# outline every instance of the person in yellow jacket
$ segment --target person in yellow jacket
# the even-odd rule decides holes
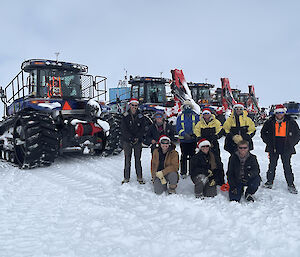
[[[215,180],[217,185],[223,185],[224,183],[224,173],[223,164],[221,160],[220,154],[220,150],[218,140],[220,138],[224,135],[224,131],[222,128],[221,122],[220,121],[216,119],[215,115],[212,114],[210,109],[209,108],[205,108],[202,112],[202,116],[199,121],[196,125],[194,129],[194,133],[197,137],[198,140],[205,139],[209,141],[211,145],[211,150],[214,154],[217,161],[220,165],[220,167],[218,167],[218,173]]]
[[[249,150],[253,150],[253,143],[252,138],[255,134],[256,130],[255,125],[251,118],[249,118],[247,112],[244,108],[243,104],[237,103],[239,104],[234,105],[233,111],[230,116],[223,125],[223,128],[226,134],[224,149],[231,154],[235,153],[237,150],[237,145],[240,141],[245,140],[249,142]]]

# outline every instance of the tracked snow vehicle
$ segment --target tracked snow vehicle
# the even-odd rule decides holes
[[[32,59],[22,63],[20,72],[4,89],[0,89],[0,96],[4,106],[3,119],[0,123],[0,157],[17,165],[21,168],[31,168],[39,166],[50,165],[58,155],[68,151],[81,151],[82,153],[97,154],[103,153],[107,155],[112,153],[118,149],[118,139],[109,133],[110,127],[114,132],[118,131],[119,121],[115,121],[114,115],[109,112],[109,108],[101,100],[106,97],[106,77],[87,75],[88,67],[84,65],[59,61],[36,59]]]

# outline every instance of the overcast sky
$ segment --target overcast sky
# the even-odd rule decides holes
[[[228,77],[233,88],[237,87],[246,93],[248,84],[253,84],[262,107],[291,100],[300,101],[299,76],[300,44],[300,1],[252,0],[239,0],[183,1],[171,0],[107,1],[75,0],[69,1],[55,0],[51,1],[35,0],[18,1],[12,0],[6,1],[1,0],[0,29],[1,34],[0,47],[0,85],[5,86],[19,72],[21,63],[26,59],[34,58],[55,59],[55,52],[60,51],[60,60],[89,65],[89,72],[94,75],[103,75],[108,77],[108,87],[116,87],[119,80],[124,77],[124,67],[130,75],[151,76],[159,76],[162,71],[164,77],[171,78],[170,70],[175,68],[182,69],[187,81],[212,83],[220,87],[220,77]]]

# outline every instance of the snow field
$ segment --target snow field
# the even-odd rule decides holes
[[[51,167],[28,170],[21,170],[4,162],[0,162],[0,256],[35,256],[39,257],[50,256],[152,256],[275,256],[300,256],[300,222],[299,215],[300,207],[299,196],[288,193],[281,162],[279,161],[273,190],[260,188],[256,194],[256,203],[247,203],[243,198],[241,203],[229,202],[227,194],[218,190],[218,195],[214,198],[202,200],[196,199],[193,194],[193,184],[190,179],[180,180],[176,195],[155,195],[150,180],[150,164],[151,156],[150,149],[143,149],[142,160],[144,177],[147,181],[146,185],[139,185],[136,181],[133,160],[132,165],[131,180],[129,184],[121,185],[123,177],[123,154],[104,158],[84,156],[77,157],[68,155],[58,159]],[[253,152],[257,155],[261,170],[261,175],[264,182],[268,163],[267,155],[264,151],[265,146],[260,138],[260,129],[259,127],[254,139],[255,150]],[[300,147],[296,146],[298,154],[293,156],[292,161],[296,185],[300,190],[300,163],[299,159]],[[229,155],[223,149],[222,159],[226,170]],[[224,138],[219,141],[222,149],[224,142]]]

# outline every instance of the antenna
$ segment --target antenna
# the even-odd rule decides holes
[[[56,52],[54,53],[56,56],[56,62],[58,62],[58,57],[60,53],[61,52]]]

